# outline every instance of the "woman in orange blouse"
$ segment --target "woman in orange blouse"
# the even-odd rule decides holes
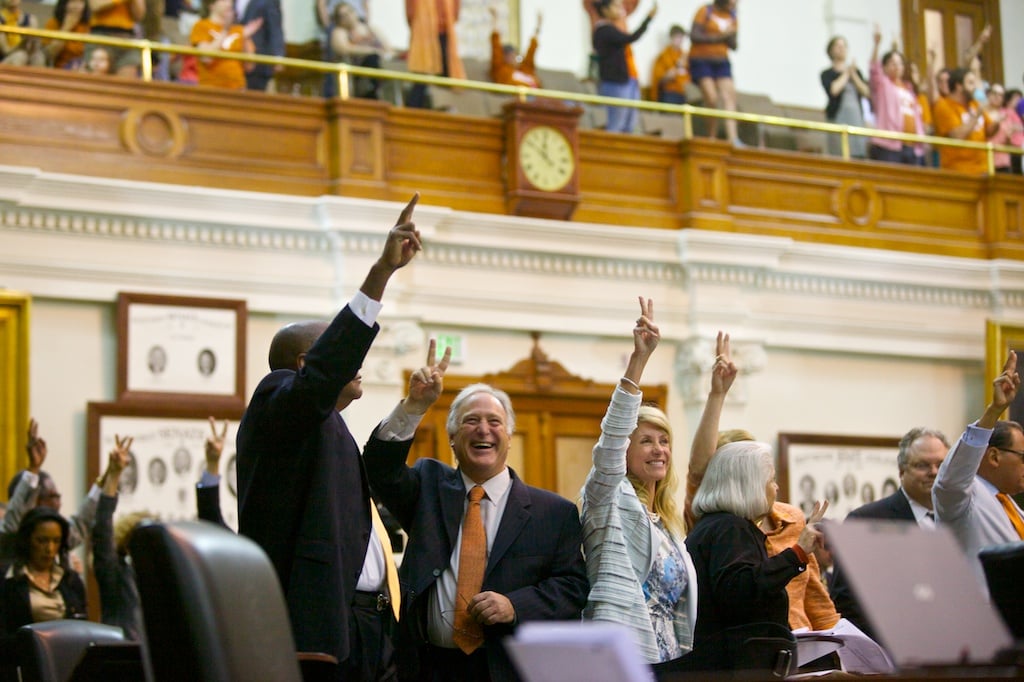
[[[262,26],[263,18],[258,18],[244,26],[234,23],[234,10],[232,0],[207,0],[204,4],[207,16],[201,19],[194,25],[191,35],[191,42],[196,48],[242,53],[246,48],[246,42]],[[234,59],[200,58],[198,68],[200,85],[240,90],[246,87],[245,71],[242,62]]]
[[[683,43],[686,33],[682,26],[674,25],[669,30],[669,43],[657,58],[653,66],[650,85],[651,91],[651,99],[664,103],[677,104],[686,104],[685,86],[690,82],[687,53],[683,49]]]

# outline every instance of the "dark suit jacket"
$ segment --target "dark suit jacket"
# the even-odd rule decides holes
[[[142,639],[141,625],[142,621],[140,602],[133,569],[123,556],[118,556],[114,536],[113,516],[119,498],[102,494],[98,503],[96,519],[92,534],[93,570],[99,591],[102,623],[122,628],[127,639],[137,641]]]
[[[2,636],[12,636],[21,626],[34,622],[31,612],[29,589],[27,576],[22,575],[4,579],[0,591],[0,622],[3,628]],[[74,619],[87,620],[85,587],[81,578],[73,569],[66,568],[57,587],[65,602],[65,619]]]
[[[503,593],[515,607],[517,623],[534,620],[579,620],[589,589],[581,550],[582,532],[577,507],[558,495],[526,485],[510,470],[512,480],[506,507],[490,553],[481,591]],[[429,595],[437,579],[448,566],[462,520],[466,492],[460,472],[434,459],[420,459],[411,469],[405,465],[405,455],[396,452],[385,456],[366,456],[366,467],[374,489],[410,535],[400,571],[403,596],[398,645],[400,674],[404,678],[417,676],[421,648],[428,643],[426,627]],[[518,679],[499,640],[513,631],[512,625],[485,627],[485,644],[491,680],[513,680]]]
[[[220,505],[219,486],[205,486],[197,484],[196,488],[197,504],[197,515],[200,520],[207,521],[218,525],[222,527],[228,528],[223,518]]]
[[[833,575],[830,585],[830,595],[839,613],[871,637],[875,637],[873,630],[862,611],[842,571],[840,562],[837,557],[834,561]],[[903,491],[900,489],[892,495],[864,505],[850,512],[846,519],[873,519],[917,522]]]
[[[368,328],[346,306],[308,352],[302,371],[275,370],[260,382],[241,421],[237,438],[239,499],[239,531],[261,545],[273,563],[285,594],[298,650],[329,653],[342,662],[349,658],[349,624],[350,608],[372,530],[369,508],[369,490],[358,447],[335,406],[340,391],[357,373],[379,327]],[[377,440],[372,447],[404,460],[411,442],[386,443]]]

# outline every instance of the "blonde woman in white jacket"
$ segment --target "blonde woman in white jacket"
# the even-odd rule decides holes
[[[653,302],[640,297],[641,314],[633,330],[634,349],[602,423],[602,433],[593,451],[593,465],[582,491],[582,518],[587,568],[591,588],[584,614],[585,619],[616,622],[629,627],[645,660],[652,664],[676,659],[691,651],[697,604],[696,572],[684,544],[684,520],[674,498],[678,484],[672,464],[671,431],[665,413],[654,407],[642,406],[641,375],[661,336],[653,321]]]

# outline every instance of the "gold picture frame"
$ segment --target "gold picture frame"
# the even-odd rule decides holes
[[[994,320],[987,320],[986,327],[986,368],[985,372],[986,386],[990,387],[997,376],[1001,373],[1010,349],[1016,351],[1018,355],[1018,371],[1022,370],[1021,360],[1024,360],[1024,323],[1007,323]],[[1009,419],[1019,422],[1024,424],[1024,392],[1023,390],[1009,407]],[[986,396],[990,392],[986,389]]]

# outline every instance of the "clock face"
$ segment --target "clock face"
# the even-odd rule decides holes
[[[557,191],[566,186],[573,177],[575,165],[573,150],[570,142],[564,134],[555,128],[541,125],[532,128],[522,135],[519,147],[519,163],[525,177],[536,188],[543,191]]]

